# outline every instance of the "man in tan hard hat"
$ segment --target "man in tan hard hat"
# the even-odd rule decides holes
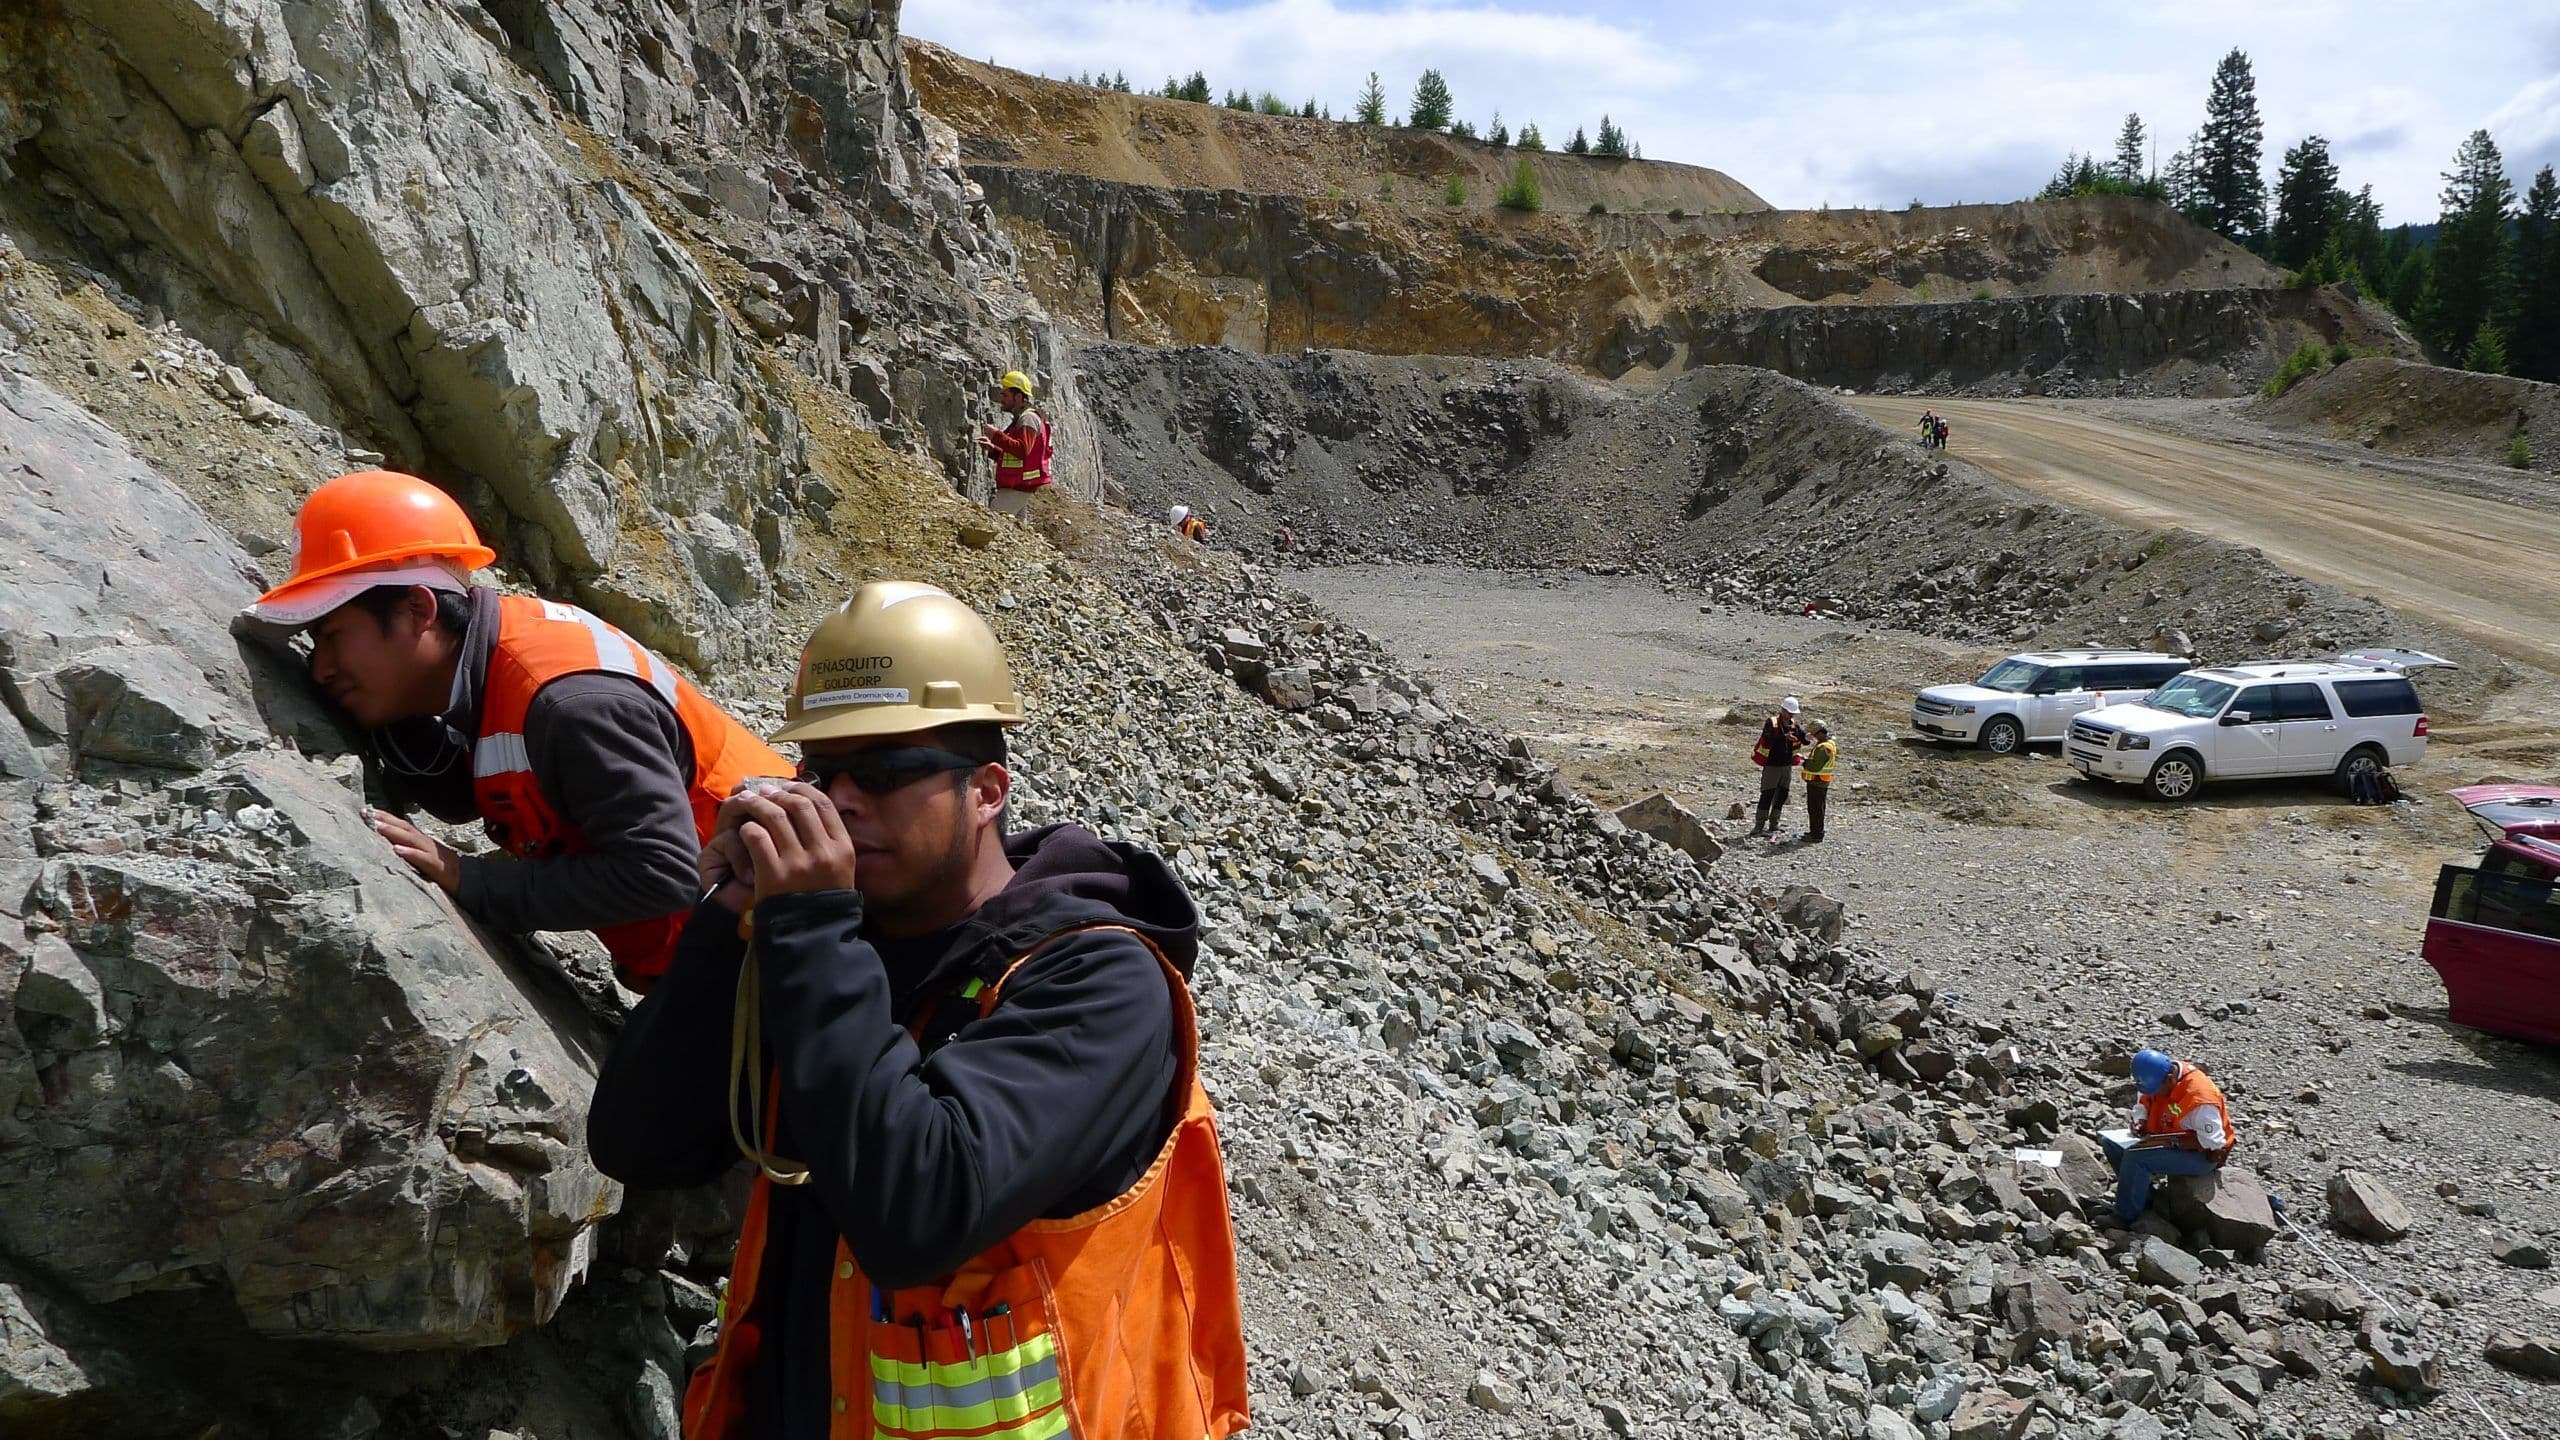
[[[687,1187],[713,1181],[745,1159],[756,1169],[716,1351],[688,1387],[683,1425],[689,1440],[791,1434],[941,1432],[962,1411],[970,1434],[1224,1437],[1245,1425],[1244,1355],[1223,1167],[1204,1091],[1187,978],[1197,954],[1197,910],[1162,859],[1068,823],[1008,836],[1008,729],[1026,719],[1001,647],[981,616],[931,585],[868,583],[821,623],[805,648],[777,739],[802,746],[798,780],[727,801],[702,865],[705,892],[669,973],[624,1027],[596,1087],[588,1140],[599,1168],[634,1187]]]
[[[998,401],[1008,418],[1002,427],[992,424],[982,426],[979,445],[992,456],[996,473],[991,505],[998,513],[1019,517],[1026,515],[1031,494],[1051,483],[1051,437],[1047,422],[1031,405],[1031,381],[1023,371],[1008,371],[999,380]]]

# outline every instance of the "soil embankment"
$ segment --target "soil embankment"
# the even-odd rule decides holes
[[[2400,612],[2470,637],[2494,652],[2547,669],[2560,671],[2560,643],[2551,621],[2560,614],[2560,519],[2549,508],[2417,487],[2393,476],[2258,452],[2135,427],[2054,406],[1876,397],[1852,401],[1859,411],[1906,432],[1930,406],[1951,421],[1951,450],[2011,485],[2148,530],[2184,526],[2259,551],[2287,571],[2383,601]]]
[[[1772,608],[1817,607],[1840,615],[1979,640],[2134,643],[2182,633],[2216,659],[2394,641],[2453,650],[2487,685],[2498,670],[2494,657],[2438,624],[2407,619],[2372,600],[2287,574],[2262,554],[2182,529],[2122,524],[2012,487],[1968,463],[1921,451],[1820,393],[1765,371],[1723,367],[1694,372],[1651,394],[1600,384],[1547,365],[1335,354],[1261,358],[1207,346],[1174,352],[1105,344],[1080,351],[1079,376],[1096,403],[1106,467],[1132,508],[1203,507],[1225,542],[1270,552],[1284,523],[1309,559],[1637,569]]]
[[[2281,291],[2279,271],[2157,204],[2114,197],[1895,211],[1775,211],[1721,171],[1654,162],[1519,151],[1426,131],[1261,115],[1038,79],[914,44],[908,60],[926,107],[952,127],[971,178],[1019,248],[1029,284],[1059,318],[1104,338],[1160,345],[1213,344],[1274,354],[1311,348],[1543,359],[1613,377],[1647,378],[1718,363],[1756,364],[1820,384],[1983,393],[2238,394],[2252,390],[2303,340],[2413,356],[2418,347],[2388,316],[2338,290]],[[1496,206],[1499,188],[1523,161],[1538,177],[1545,209],[1524,214]]]
[[[2250,407],[2255,418],[2276,429],[2342,441],[2393,455],[2513,465],[2511,448],[2519,434],[2525,439],[2526,463],[2516,468],[2560,473],[2560,385],[2368,356],[2310,376],[2279,397],[2259,400]]]

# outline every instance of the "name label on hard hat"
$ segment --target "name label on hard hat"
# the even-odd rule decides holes
[[[844,705],[911,704],[911,691],[901,687],[874,687],[832,690],[806,696],[802,701],[803,711]]]
[[[818,660],[812,663],[809,668],[814,673],[825,673],[871,671],[883,671],[894,668],[894,656],[870,656],[866,657],[842,657]]]

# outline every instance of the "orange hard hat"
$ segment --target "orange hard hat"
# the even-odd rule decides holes
[[[344,578],[362,572],[415,570],[427,561],[463,575],[493,563],[496,553],[482,544],[469,518],[448,494],[421,478],[397,472],[373,470],[344,474],[321,485],[305,500],[295,519],[291,577],[261,597],[252,611],[282,619],[295,618],[325,591],[347,590]]]

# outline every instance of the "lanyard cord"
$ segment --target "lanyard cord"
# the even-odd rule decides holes
[[[806,1183],[811,1176],[807,1166],[766,1152],[759,1143],[768,1133],[763,1104],[765,1087],[759,1074],[762,1049],[760,1010],[760,986],[756,943],[751,936],[741,966],[734,1001],[727,1114],[733,1140],[742,1155],[754,1163],[764,1179],[776,1185],[795,1186]],[[751,1141],[739,1121],[740,1090],[743,1090],[749,1124],[757,1140]]]

